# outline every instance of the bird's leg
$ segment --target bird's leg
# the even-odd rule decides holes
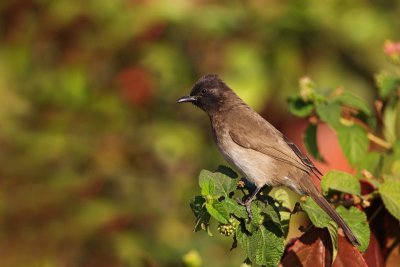
[[[248,216],[250,220],[252,219],[251,204],[254,199],[258,193],[261,189],[262,187],[257,186],[257,187],[245,201],[243,201],[240,199],[238,199],[238,203],[246,207],[246,209]]]

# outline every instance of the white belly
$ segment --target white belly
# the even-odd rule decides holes
[[[220,144],[220,150],[226,160],[236,168],[242,174],[251,182],[258,186],[271,185],[273,178],[271,175],[271,171],[274,167],[274,159],[273,159],[266,155],[254,150],[245,148],[240,146],[232,141],[232,140],[229,136],[228,138],[224,138],[224,142]],[[255,157],[258,160],[254,160]]]

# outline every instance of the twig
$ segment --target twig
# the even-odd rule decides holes
[[[384,207],[382,203],[374,212],[370,217],[368,221],[370,222],[368,223],[371,223],[382,209]]]
[[[373,142],[378,145],[386,149],[390,149],[392,146],[391,144],[384,140],[378,137],[371,133],[368,133],[367,136],[370,141]]]

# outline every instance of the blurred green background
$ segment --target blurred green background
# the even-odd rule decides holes
[[[211,239],[204,233],[192,233],[194,222],[188,203],[190,198],[198,193],[196,174],[203,168],[214,169],[223,162],[212,141],[207,117],[199,110],[187,105],[175,105],[176,98],[189,92],[192,84],[204,73],[218,73],[248,103],[279,127],[288,119],[284,98],[296,92],[299,78],[307,74],[322,86],[342,86],[371,100],[375,93],[373,74],[387,64],[382,54],[382,45],[385,39],[400,39],[400,2],[396,0],[365,1],[273,0],[234,1],[84,0],[0,0],[0,266],[183,266],[182,260],[200,255],[204,266],[238,266],[244,256],[238,249],[229,253],[230,241],[217,234]]]

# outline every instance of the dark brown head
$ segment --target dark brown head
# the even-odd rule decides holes
[[[191,91],[189,96],[184,96],[178,99],[176,103],[190,102],[208,113],[211,113],[218,110],[229,102],[228,100],[233,100],[237,97],[233,92],[217,75],[213,74],[209,74],[202,77],[196,82]]]

